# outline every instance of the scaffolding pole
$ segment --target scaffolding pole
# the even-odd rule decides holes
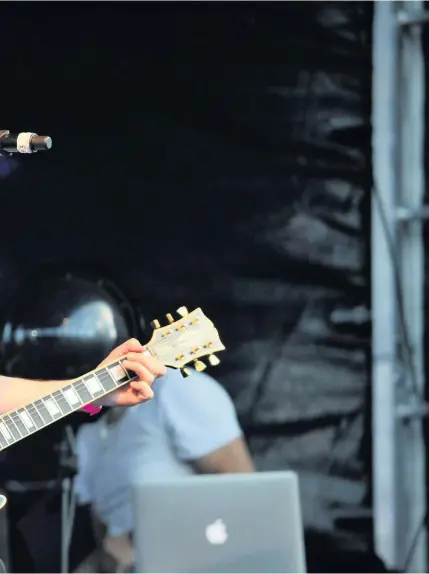
[[[373,354],[372,388],[374,544],[376,552],[388,567],[401,570],[406,565],[406,572],[427,572],[425,446],[422,421],[427,411],[424,401],[424,370],[423,347],[424,312],[424,251],[421,221],[429,212],[424,205],[424,111],[425,79],[421,35],[422,23],[429,21],[421,0],[400,2],[375,1],[373,45],[373,159],[374,187],[372,201],[372,286]]]

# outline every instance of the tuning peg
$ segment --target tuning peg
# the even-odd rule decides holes
[[[213,355],[209,355],[208,359],[211,366],[216,366],[220,364],[220,360],[219,359],[216,355],[212,354]]]
[[[199,360],[195,360],[194,363],[194,367],[197,372],[201,372],[205,370],[206,369],[206,365],[201,361]]]
[[[190,375],[191,375],[191,370],[186,367],[185,367],[181,369],[182,376],[186,378],[187,377]]]
[[[184,317],[188,315],[189,313],[186,307],[187,306],[181,306],[181,307],[177,309],[177,313],[182,317]]]
[[[160,323],[157,319],[153,319],[155,320],[151,321],[151,325],[153,329],[159,329],[161,327]]]
[[[172,315],[169,312],[168,314],[167,312],[166,317],[169,323],[174,323],[174,319]]]

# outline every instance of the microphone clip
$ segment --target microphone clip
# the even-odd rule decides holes
[[[52,146],[52,139],[48,136],[39,136],[38,134],[31,132],[22,132],[15,134],[12,133],[8,130],[0,130],[0,155],[8,157],[13,153],[24,154],[33,154],[40,151],[50,150]]]

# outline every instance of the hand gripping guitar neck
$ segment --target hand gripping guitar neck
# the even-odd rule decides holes
[[[72,382],[65,383],[55,391],[35,401],[0,416],[0,452],[19,441],[64,417],[79,410],[134,379],[136,374],[127,371],[122,363],[126,356],[82,376]],[[201,358],[208,356],[209,365],[216,366],[221,361],[213,354],[225,349],[218,332],[211,320],[198,308],[189,313],[184,306],[176,310],[181,319],[175,320],[171,314],[166,315],[168,324],[162,328],[158,320],[153,321],[154,333],[145,348],[168,367],[179,369],[185,377],[191,373],[187,366],[192,363],[196,371],[203,371],[206,367]],[[0,496],[0,509],[5,503],[5,498]]]

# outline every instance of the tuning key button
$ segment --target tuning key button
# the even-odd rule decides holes
[[[181,369],[182,376],[186,378],[187,377],[190,375],[191,375],[191,370],[185,367]]]
[[[155,329],[159,329],[161,327],[160,322],[156,319],[154,319],[151,323],[152,328]]]
[[[199,360],[195,360],[194,363],[194,367],[197,372],[201,372],[205,370],[207,368],[205,364],[201,361]]]
[[[177,313],[182,317],[186,317],[189,313],[186,307],[185,306],[181,306],[181,307],[177,309]]]
[[[169,323],[174,323],[174,319],[172,315],[169,312],[168,314],[167,312],[166,317]]]
[[[208,358],[210,365],[215,366],[219,365],[220,364],[220,360],[219,359],[216,355],[213,354],[208,357]]]

